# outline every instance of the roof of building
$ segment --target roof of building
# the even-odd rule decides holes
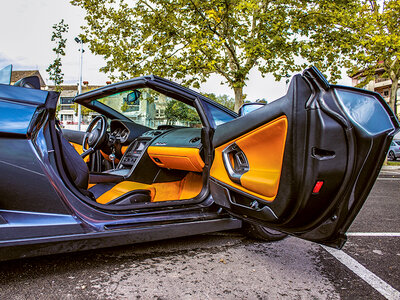
[[[361,69],[357,71],[350,75],[349,76],[349,77],[354,78],[361,77],[365,77],[364,72],[368,71],[368,69]],[[385,71],[383,67],[379,67],[382,66],[384,62],[379,60],[375,70],[375,74],[384,73],[384,71]]]
[[[13,70],[11,76],[11,82],[14,83],[23,78],[31,76],[35,76],[39,77],[41,87],[45,87],[46,85],[39,71],[40,70]]]
[[[105,86],[103,85],[83,85],[82,88],[83,92],[84,91],[92,90],[98,88]],[[78,90],[78,86],[76,85],[61,85],[61,87],[63,91],[70,90],[76,91]],[[55,90],[55,86],[53,85],[49,85],[48,88],[48,90]]]

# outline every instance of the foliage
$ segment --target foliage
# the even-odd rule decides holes
[[[167,119],[168,124],[172,125],[179,121],[187,122],[188,123],[192,124],[201,123],[201,122],[195,109],[194,109],[182,102],[176,100],[170,99],[170,101],[169,99],[165,108],[165,116]]]
[[[151,73],[172,79],[180,80],[182,84],[197,87],[214,73],[220,74],[235,93],[235,111],[244,102],[243,88],[246,84],[250,70],[257,69],[262,75],[273,74],[277,80],[288,74],[298,71],[311,63],[325,73],[333,83],[340,78],[342,67],[350,68],[352,73],[361,70],[368,81],[378,68],[384,68],[386,76],[392,80],[395,90],[400,74],[399,56],[400,34],[398,25],[400,20],[400,0],[341,0],[337,1],[325,0],[278,0],[274,1],[260,0],[138,0],[133,2],[125,0],[70,0],[73,5],[82,7],[86,12],[83,38],[93,53],[104,56],[106,65],[100,70],[109,74],[112,79],[123,79]],[[392,90],[390,106],[394,106],[395,91]]]
[[[392,79],[392,87],[389,105],[394,109],[394,102],[400,76],[400,0],[368,1],[364,0],[350,1],[343,0],[334,2],[322,0],[314,3],[309,8],[301,17],[308,25],[301,28],[303,34],[314,38],[314,47],[302,50],[309,52],[301,55],[308,56],[315,55],[314,62],[319,57],[325,57],[323,69],[327,69],[328,65],[334,68],[345,66],[349,68],[349,75],[359,74],[364,79],[358,86],[363,87],[374,78],[377,70],[383,69],[383,77]],[[316,62],[317,67],[321,66]]]
[[[63,34],[68,32],[69,25],[64,23],[63,18],[58,24],[54,24],[52,28],[54,29],[52,34],[51,41],[55,42],[56,46],[52,50],[56,53],[56,57],[53,63],[49,65],[46,70],[49,74],[49,78],[53,81],[55,86],[55,90],[59,92],[62,90],[61,85],[63,82],[63,78],[64,74],[62,73],[61,66],[62,68],[61,56],[65,56],[65,50],[67,38],[63,38]]]
[[[213,93],[204,93],[204,96],[210,99],[215,101],[220,104],[232,110],[234,110],[235,100],[227,95],[226,94],[220,95],[218,95],[218,96]]]
[[[126,101],[123,101],[121,106],[120,109],[123,113],[124,112],[128,111],[129,107],[129,106]]]
[[[95,112],[89,108],[85,107],[86,106],[81,105],[81,114],[82,116],[86,116],[90,114],[91,112]],[[78,105],[79,105],[78,103],[74,103],[73,106],[74,111],[76,116],[78,115]]]
[[[224,77],[226,83],[235,91],[235,110],[243,103],[243,88],[246,84],[251,69],[256,68],[262,75],[273,73],[277,80],[289,73],[297,71],[305,67],[306,63],[298,64],[297,56],[302,54],[311,61],[321,62],[321,56],[315,57],[312,51],[312,38],[306,39],[302,35],[307,32],[307,18],[300,19],[311,6],[312,1],[278,0],[274,1],[256,0],[211,0],[207,1],[195,0],[140,0],[132,2],[125,0],[70,0],[73,5],[82,7],[86,12],[83,38],[93,53],[104,56],[106,65],[100,70],[109,74],[112,79],[122,79],[152,73],[165,77],[181,80],[182,84],[197,87],[214,72]],[[334,55],[319,65],[333,72],[336,79],[339,68],[330,67],[337,62]]]

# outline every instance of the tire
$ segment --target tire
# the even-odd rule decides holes
[[[392,160],[390,161],[395,161],[396,159],[396,157],[393,151],[390,151],[388,157],[388,159]]]
[[[259,225],[247,223],[244,222],[243,225],[242,230],[245,235],[249,237],[257,240],[268,241],[278,241],[283,239],[287,237],[287,234]]]

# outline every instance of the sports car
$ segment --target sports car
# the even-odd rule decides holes
[[[399,123],[380,94],[350,87],[331,85],[316,67],[310,67],[292,78],[286,95],[256,109],[243,110],[238,114],[192,90],[154,75],[140,77],[108,85],[76,96],[74,102],[82,105],[83,118],[90,123],[84,131],[67,129],[56,118],[59,93],[40,89],[37,77],[27,77],[10,86],[9,67],[0,72],[0,259],[4,260],[114,246],[246,227],[249,232],[264,238],[278,239],[288,234],[337,248],[342,247],[347,239],[345,234],[367,197],[377,177],[393,137],[399,130]]]

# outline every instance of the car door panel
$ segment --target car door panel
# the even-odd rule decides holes
[[[231,141],[220,146],[215,149],[215,162],[212,166],[210,173],[212,177],[238,189],[267,201],[273,201],[276,196],[279,184],[287,131],[287,120],[286,116],[282,116],[274,120],[239,137]],[[259,148],[269,154],[267,158],[260,154]],[[241,166],[241,160],[245,162],[246,166]],[[226,166],[232,166],[229,173]],[[241,175],[236,178],[235,175]]]
[[[344,234],[365,200],[378,174],[393,135],[398,131],[399,125],[393,114],[384,102],[377,94],[352,88],[329,85],[317,69],[313,68],[305,71],[303,75],[294,76],[286,96],[235,120],[221,125],[216,128],[213,142],[215,155],[210,174],[210,188],[215,202],[237,217],[311,240],[338,247],[343,246],[345,239]],[[287,132],[281,128],[267,125],[287,119]],[[240,160],[249,162],[241,166],[235,160],[235,151],[242,152]],[[261,133],[257,139],[246,141],[246,137],[257,130]],[[224,160],[223,151],[231,151],[232,157]]]

